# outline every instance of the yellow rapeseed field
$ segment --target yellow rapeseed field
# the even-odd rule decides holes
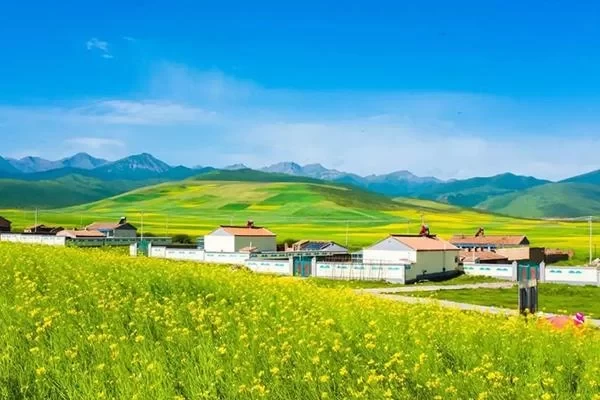
[[[599,399],[600,365],[600,334],[594,330],[554,332],[532,320],[463,313],[433,306],[408,306],[357,294],[347,289],[325,289],[297,279],[255,275],[239,269],[144,258],[131,258],[113,252],[0,244],[0,398],[14,399],[481,399]]]

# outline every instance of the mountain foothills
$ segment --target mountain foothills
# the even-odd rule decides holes
[[[236,164],[223,168],[231,179],[259,181],[288,181],[286,177],[304,178],[306,182],[319,182],[326,181],[345,186],[349,185],[390,197],[409,197],[442,202],[463,207],[478,208],[487,211],[521,217],[535,218],[556,217],[575,217],[600,214],[600,170],[567,179],[561,183],[507,173],[494,176],[445,181],[432,177],[419,177],[408,171],[396,171],[388,174],[363,176],[324,167],[319,164],[300,165],[292,162],[282,162],[261,169],[250,174],[236,174],[236,172],[250,170],[243,164]],[[64,207],[102,199],[135,189],[163,182],[178,181],[194,177],[210,177],[217,169],[210,167],[199,167],[171,166],[147,153],[130,156],[113,162],[93,157],[85,153],[81,153],[54,162],[37,157],[26,157],[18,160],[0,158],[0,208],[55,207]]]

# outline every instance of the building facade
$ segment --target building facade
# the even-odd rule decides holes
[[[87,226],[85,229],[89,231],[98,231],[102,233],[106,238],[137,238],[137,228],[131,224],[127,222],[125,218],[122,218],[118,223],[108,222],[95,222]]]
[[[11,232],[11,221],[10,221],[7,219],[0,216],[0,232]]]
[[[204,236],[204,250],[207,252],[217,252],[230,253],[239,252],[245,249],[252,249],[257,252],[273,251],[277,251],[276,235],[272,232],[265,228],[255,226],[249,223],[247,226],[220,226],[218,229]]]
[[[363,263],[368,264],[406,264],[406,281],[412,281],[434,275],[458,270],[459,264],[459,249],[448,242],[434,236],[392,235],[363,250]]]

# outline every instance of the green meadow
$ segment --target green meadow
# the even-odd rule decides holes
[[[543,284],[539,285],[539,303],[540,311],[571,315],[581,311],[590,317],[597,318],[600,314],[600,288],[593,286],[573,286],[561,284]],[[513,309],[517,309],[517,290],[516,286],[510,289],[489,289],[485,288],[475,289],[448,290],[432,292],[412,292],[409,296],[432,298],[442,300]]]
[[[256,274],[237,268],[121,255],[97,249],[58,248],[0,243],[0,399],[158,399],[191,400],[236,399],[313,400],[355,399],[375,400],[490,399],[597,399],[600,388],[600,331],[591,328],[557,331],[537,319],[463,312],[433,305],[410,305],[358,294],[348,288],[321,288],[312,281]]]
[[[588,256],[588,228],[586,223],[513,218],[429,201],[403,198],[394,199],[354,188],[316,182],[260,182],[191,180],[146,187],[96,202],[66,208],[38,211],[38,223],[61,225],[67,228],[80,227],[97,220],[115,220],[126,215],[131,222],[141,228],[143,219],[144,232],[160,236],[181,233],[197,236],[203,235],[222,224],[242,224],[251,218],[258,225],[267,226],[277,234],[280,241],[288,239],[330,239],[357,249],[370,244],[392,233],[418,233],[422,220],[429,225],[432,232],[446,239],[455,234],[472,234],[482,225],[488,234],[526,234],[535,246],[575,249],[577,260],[586,260]],[[34,210],[0,210],[0,214],[13,221],[15,231],[35,223]]]

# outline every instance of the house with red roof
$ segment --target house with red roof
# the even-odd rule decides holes
[[[427,279],[428,277],[458,270],[459,264],[459,248],[444,240],[434,235],[409,235],[393,234],[363,250],[363,264],[378,264],[385,265],[400,264],[406,266],[405,281],[413,281],[419,279]]]
[[[253,221],[249,221],[245,226],[222,225],[218,228],[204,237],[204,250],[207,252],[215,252],[232,253],[251,250],[251,252],[277,251],[276,235],[267,228],[256,226]]]

